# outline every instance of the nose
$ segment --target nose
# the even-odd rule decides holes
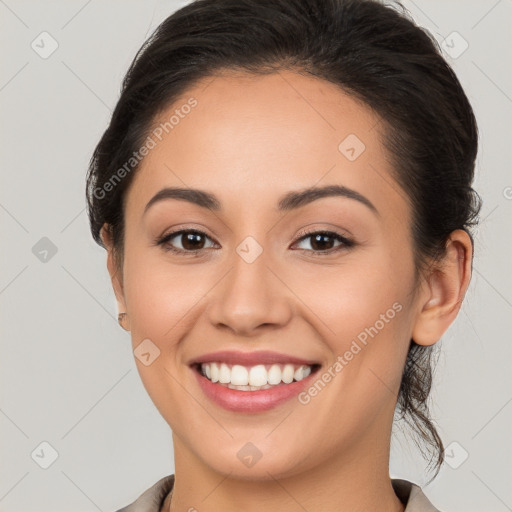
[[[264,251],[257,259],[250,263],[235,253],[233,257],[231,267],[225,276],[210,294],[210,304],[206,311],[209,320],[215,328],[229,330],[237,336],[254,337],[260,335],[264,330],[284,327],[290,320],[292,316],[292,304],[293,294],[280,277],[275,268],[270,268]]]

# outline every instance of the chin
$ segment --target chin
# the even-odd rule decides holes
[[[297,460],[296,449],[284,450],[282,446],[280,448],[269,446],[260,450],[255,444],[249,442],[245,443],[236,443],[236,447],[226,447],[221,450],[213,450],[201,451],[202,462],[218,474],[228,475],[232,478],[247,481],[265,481],[290,477],[307,470],[309,465],[305,463],[303,459]],[[304,457],[302,450],[300,455]]]

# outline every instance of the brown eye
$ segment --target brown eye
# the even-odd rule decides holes
[[[194,232],[194,233],[189,232],[187,233],[182,233],[180,236],[179,234],[182,245],[185,250],[193,250],[202,249],[204,245],[203,235]]]
[[[206,239],[211,240],[205,233],[195,230],[180,230],[166,235],[156,243],[163,246],[165,250],[180,253],[193,253],[210,247],[205,247]]]
[[[335,241],[333,237],[323,233],[312,235],[308,238],[311,238],[311,245],[313,249],[318,250],[327,250],[332,249],[333,245]]]
[[[325,231],[317,231],[304,234],[300,237],[297,243],[302,244],[309,240],[309,244],[311,248],[303,247],[299,249],[318,254],[333,253],[340,250],[348,248],[354,245],[352,241],[341,235],[335,232]]]

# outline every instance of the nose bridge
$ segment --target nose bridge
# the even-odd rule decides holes
[[[210,321],[218,326],[222,324],[229,327],[238,334],[248,335],[259,326],[265,324],[282,325],[289,320],[290,310],[283,284],[278,280],[270,269],[273,260],[271,250],[264,246],[265,242],[261,243],[254,236],[248,235],[235,248],[229,259],[230,270],[214,295],[214,303],[210,308]],[[259,234],[260,239],[264,236]]]
[[[229,287],[233,291],[237,292],[245,290],[257,295],[266,295],[268,292],[268,275],[269,271],[267,267],[270,263],[271,257],[270,251],[256,240],[254,236],[248,236],[236,246],[234,253],[230,259],[230,263],[232,266],[231,277],[228,279],[230,283]]]

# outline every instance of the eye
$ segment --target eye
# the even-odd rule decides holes
[[[191,229],[182,229],[167,234],[161,238],[156,240],[156,245],[162,246],[164,250],[179,254],[197,256],[201,250],[215,247],[216,243],[205,233],[199,230]],[[294,245],[304,243],[310,239],[309,245],[312,249],[302,247],[298,249],[318,255],[330,254],[354,246],[354,242],[339,233],[331,231],[310,231],[300,233],[299,238]],[[205,243],[208,239],[211,243],[209,246]],[[337,242],[339,245],[332,247]]]
[[[214,243],[209,247],[205,247],[205,239],[211,240],[211,238],[204,232],[197,230],[192,230],[180,230],[169,233],[160,239],[156,241],[157,245],[161,245],[164,250],[182,254],[185,253],[194,254],[206,248],[210,248],[216,244]],[[175,247],[176,243],[182,247]]]
[[[311,252],[315,255],[320,255],[333,253],[353,246],[354,242],[341,234],[331,231],[311,231],[309,232],[304,232],[299,235],[300,237],[297,243],[303,243],[310,240],[309,244],[312,249],[304,248],[299,249]],[[334,242],[339,242],[339,245],[333,247]]]

